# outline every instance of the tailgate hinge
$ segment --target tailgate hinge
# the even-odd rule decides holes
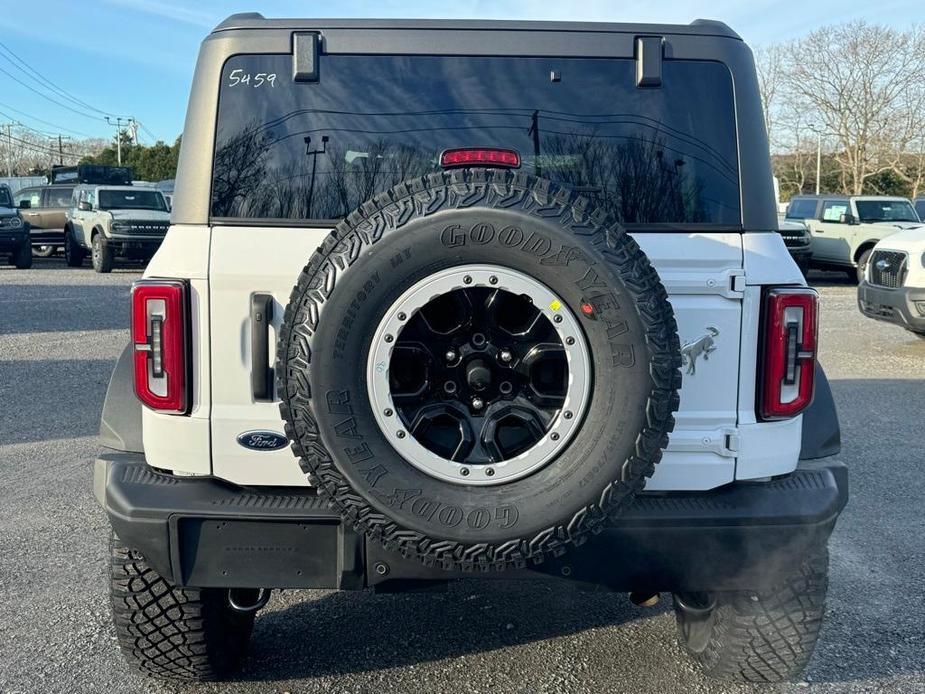
[[[723,429],[723,443],[722,450],[718,453],[726,457],[737,457],[738,454],[740,441],[739,430],[734,428]]]

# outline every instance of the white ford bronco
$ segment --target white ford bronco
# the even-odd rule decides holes
[[[154,255],[166,235],[170,218],[168,205],[162,193],[156,189],[127,185],[110,185],[82,184],[75,187],[72,200],[72,207],[68,210],[64,236],[64,252],[66,264],[73,267],[80,266],[89,252],[94,270],[99,273],[110,273],[117,258],[146,261]]]
[[[922,226],[919,218],[911,202],[906,198],[882,196],[802,195],[792,197],[785,216],[788,221],[803,221],[809,228],[812,240],[810,267],[826,270],[842,270],[859,282],[863,280],[869,258],[877,242],[902,230]]]
[[[187,115],[170,231],[132,293],[131,341],[115,367],[104,408],[94,490],[112,522],[111,603],[122,650],[140,671],[163,678],[224,679],[242,665],[256,614],[275,588],[406,590],[463,577],[549,579],[628,592],[641,604],[664,592],[672,594],[683,646],[711,676],[771,682],[799,675],[809,659],[820,628],[827,585],[827,541],[847,497],[847,469],[828,457],[839,450],[839,427],[827,381],[816,361],[817,302],[778,234],[769,157],[751,52],[728,26],[703,20],[685,26],[462,21],[270,20],[250,13],[225,20],[202,44]]]

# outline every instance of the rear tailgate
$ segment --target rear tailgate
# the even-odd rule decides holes
[[[634,235],[660,273],[675,310],[686,361],[676,429],[649,489],[709,489],[734,479],[740,338],[744,280],[742,266],[742,235],[735,233],[651,233]],[[330,230],[322,229],[229,226],[213,228],[210,252],[211,418],[213,474],[240,484],[305,485],[306,479],[288,446],[277,450],[244,447],[238,440],[241,435],[252,431],[283,432],[276,394],[268,400],[255,399],[252,382],[252,333],[258,328],[251,319],[251,305],[254,295],[271,295],[272,311],[268,357],[258,368],[271,367],[275,356],[275,342],[288,298],[299,273]]]

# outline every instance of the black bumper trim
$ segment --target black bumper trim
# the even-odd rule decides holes
[[[914,302],[925,302],[925,288],[906,287],[894,288],[887,288],[869,284],[866,280],[860,283],[858,289],[858,305],[861,312],[866,316],[874,319],[892,323],[917,332],[925,332],[925,315],[920,314],[916,308]]]
[[[111,453],[96,459],[95,491],[121,541],[141,551],[157,571],[179,585],[284,588],[352,588],[403,581],[444,580],[463,576],[408,560],[356,535],[316,494],[303,488],[283,490],[241,489],[217,479],[176,477],[152,471],[139,454]],[[737,483],[709,492],[657,493],[641,495],[621,517],[579,549],[535,567],[486,576],[555,576],[616,589],[688,590],[753,589],[775,582],[797,556],[826,541],[848,497],[847,467],[825,460],[802,463],[793,474],[767,482]]]

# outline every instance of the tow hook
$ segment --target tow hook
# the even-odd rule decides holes
[[[255,612],[263,607],[268,603],[272,591],[269,589],[258,589],[255,596],[253,589],[228,589],[228,603],[231,608],[237,612],[245,614]]]
[[[648,591],[633,591],[629,593],[629,600],[637,607],[653,607],[659,602],[659,595],[657,592],[653,593]]]

